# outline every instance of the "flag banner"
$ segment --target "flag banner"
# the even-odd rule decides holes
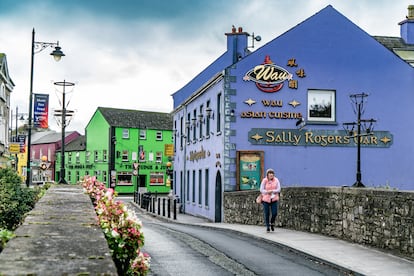
[[[47,94],[35,94],[34,97],[34,112],[33,123],[36,128],[48,128],[48,115],[49,99],[49,95]]]

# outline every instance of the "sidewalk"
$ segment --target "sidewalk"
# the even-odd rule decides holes
[[[366,275],[384,276],[395,275],[401,276],[406,275],[414,275],[414,262],[376,249],[330,237],[311,233],[298,231],[282,228],[276,228],[274,232],[266,233],[264,226],[220,223],[213,223],[205,219],[185,214],[178,214],[176,220],[148,213],[148,215],[152,215],[169,222],[225,229],[251,235],[257,238],[268,240],[321,260],[328,263],[347,269],[357,274]],[[138,207],[137,209],[142,213],[146,213],[146,211]]]

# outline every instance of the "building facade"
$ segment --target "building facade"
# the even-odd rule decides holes
[[[74,139],[70,142],[65,145],[65,167],[64,165],[65,173],[64,180],[69,184],[74,184],[78,183],[82,180],[85,175],[90,175],[90,171],[93,169],[93,165],[92,161],[88,158],[86,158],[86,138],[84,135],[80,135]],[[61,161],[61,152],[60,150],[56,152],[55,162],[56,180],[60,180],[61,168],[62,170]]]
[[[365,186],[388,187],[404,190],[413,190],[414,173],[410,168],[414,158],[410,127],[403,124],[403,119],[414,115],[410,107],[414,99],[414,71],[411,58],[414,51],[414,16],[409,8],[409,15],[401,23],[401,38],[372,37],[330,5],[253,52],[250,51],[249,40],[255,38],[241,28],[234,28],[227,34],[227,51],[181,89],[173,94],[175,147],[174,166],[175,192],[183,198],[185,211],[217,221],[222,219],[222,192],[258,189],[267,167],[274,169],[283,186],[351,186],[359,181]],[[399,41],[399,46],[387,45],[387,41]]]
[[[10,139],[11,135],[10,131],[12,127],[10,123],[10,96],[15,86],[9,74],[8,69],[6,56],[4,53],[0,53],[0,168],[11,167],[14,160],[10,155],[9,148]]]
[[[166,113],[98,107],[88,124],[85,131],[86,139],[86,162],[92,162],[93,169],[89,171],[90,175],[94,175],[108,186],[113,188],[119,193],[132,193],[136,191],[156,193],[170,193],[172,180],[167,174],[167,164],[172,158],[173,153],[172,130],[172,118],[170,114]]]
[[[36,132],[32,137],[31,154],[31,158],[32,182],[58,181],[60,173],[59,166],[56,166],[56,152],[60,151],[62,147],[62,134],[58,132],[52,131],[48,131],[44,132]],[[66,131],[65,134],[65,145],[66,145],[79,137],[81,135],[76,131]],[[25,166],[24,169],[25,172]]]

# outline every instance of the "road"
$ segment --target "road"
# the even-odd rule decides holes
[[[191,225],[179,224],[168,222],[138,212],[138,217],[142,220],[145,240],[143,251],[151,255],[151,275],[194,275],[198,276],[209,275],[308,275],[346,275],[345,273],[336,269],[271,242],[254,238],[248,235],[227,230]]]

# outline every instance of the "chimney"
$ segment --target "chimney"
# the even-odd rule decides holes
[[[405,20],[399,23],[400,27],[400,35],[403,40],[408,44],[414,44],[414,5],[409,5],[408,8],[408,15],[407,15]]]
[[[232,62],[235,63],[239,60],[245,57],[247,53],[247,49],[248,45],[247,46],[248,38],[249,34],[247,32],[243,32],[243,31],[242,27],[238,27],[232,26],[232,29],[230,33],[224,33],[227,37],[227,51],[232,57]]]

